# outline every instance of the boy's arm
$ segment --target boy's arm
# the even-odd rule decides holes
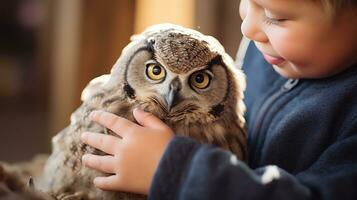
[[[293,175],[275,166],[268,166],[253,170],[248,167],[228,152],[208,145],[201,145],[188,138],[180,137],[176,137],[172,140],[162,158],[153,180],[149,194],[149,199],[265,199],[355,199],[357,196],[356,184],[357,186],[357,147],[357,135],[351,133],[349,137],[337,142],[330,146],[312,166],[297,175]]]
[[[264,199],[356,199],[357,193],[355,187],[357,183],[357,117],[353,118],[341,132],[337,140],[328,146],[315,162],[305,170],[293,175],[273,166],[268,166],[252,170],[233,156],[228,152],[212,146],[199,144],[191,139],[177,136],[172,139],[172,132],[162,121],[150,114],[135,109],[133,114],[139,125],[109,113],[101,112],[95,112],[90,115],[92,119],[119,134],[122,138],[96,133],[82,135],[82,141],[111,155],[107,156],[90,155],[84,156],[83,161],[85,165],[101,171],[114,174],[107,177],[97,177],[94,181],[95,185],[103,189],[136,192],[146,194],[149,190],[149,199]]]

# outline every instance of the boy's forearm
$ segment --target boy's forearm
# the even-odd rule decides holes
[[[303,172],[298,176],[294,176],[275,166],[268,166],[253,170],[241,161],[235,159],[233,155],[228,152],[212,146],[199,144],[190,139],[181,137],[175,137],[170,144],[161,161],[150,190],[149,199],[252,199],[318,199],[326,196],[324,193],[329,184],[339,183],[332,179],[330,183],[323,182],[325,177],[311,174],[308,178],[302,178],[301,174],[310,172]],[[340,196],[331,194],[328,196],[334,199]],[[347,173],[344,177],[348,177]],[[313,184],[320,184],[314,186]]]
[[[180,185],[182,185],[186,177],[185,173],[190,166],[192,158],[200,145],[191,139],[179,136],[175,136],[171,141],[168,146],[163,156],[160,161],[158,168],[154,176],[149,193],[148,199],[177,199],[179,192]]]
[[[190,139],[182,137],[175,137],[170,144],[161,161],[150,190],[149,199],[258,199],[262,198],[267,199],[302,199],[309,196],[309,190],[304,187],[293,177],[275,167],[269,167],[255,171],[249,169],[246,164],[236,159],[234,155],[224,150],[212,146],[199,144]],[[276,189],[274,193],[274,186]]]

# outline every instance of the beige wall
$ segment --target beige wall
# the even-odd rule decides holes
[[[143,31],[147,27],[154,24],[161,23],[173,23],[181,25],[185,27],[190,27],[190,28],[194,27],[195,21],[195,0],[136,0],[135,19],[135,27],[134,32],[139,33]]]
[[[234,58],[241,38],[240,25],[241,21],[238,10],[239,6],[239,1],[235,0],[196,0],[195,18],[196,28],[203,33],[211,35],[217,38],[222,44],[225,48],[228,53]]]
[[[50,95],[50,113],[52,113],[50,122],[51,124],[51,132],[55,132],[63,128],[64,122],[68,122],[69,114],[73,111],[76,95],[76,88],[78,75],[79,59],[80,51],[79,47],[80,35],[80,29],[82,5],[81,0],[62,0],[56,2],[57,10],[56,15],[54,17],[53,44],[52,62]]]

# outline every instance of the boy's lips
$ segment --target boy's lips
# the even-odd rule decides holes
[[[268,55],[264,53],[263,52],[263,56],[267,62],[273,65],[278,65],[285,61],[286,60],[280,57],[276,57]]]

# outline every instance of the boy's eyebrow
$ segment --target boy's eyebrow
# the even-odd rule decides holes
[[[249,0],[254,2],[265,9],[266,9],[269,11],[270,11],[285,15],[291,15],[293,11],[291,8],[294,7],[291,3],[291,1],[289,0]]]
[[[259,5],[265,8],[271,9],[275,9],[280,6],[283,2],[284,4],[284,1],[280,1],[279,3],[279,0],[278,1],[278,3],[276,0],[250,0],[253,1]],[[277,4],[278,6],[276,6]]]

